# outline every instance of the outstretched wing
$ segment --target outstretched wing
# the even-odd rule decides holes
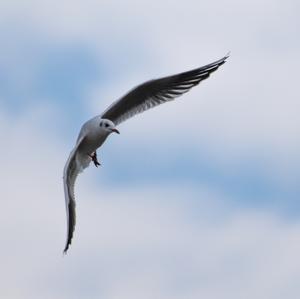
[[[199,68],[186,72],[171,76],[166,77],[159,79],[148,81],[136,87],[120,99],[113,103],[100,117],[111,120],[116,125],[137,114],[145,111],[156,106],[171,100],[185,93],[205,79],[209,77],[210,74],[218,69],[223,64],[229,56],[228,53],[226,56],[219,60]]]
[[[64,250],[64,253],[66,253],[71,243],[75,227],[76,219],[75,207],[76,203],[75,202],[74,187],[76,179],[78,175],[81,171],[88,166],[89,162],[88,156],[83,161],[83,157],[80,157],[79,150],[80,145],[84,142],[85,136],[80,136],[75,147],[70,154],[64,169],[64,174],[63,178],[64,184],[64,190],[66,207],[67,223],[67,238]]]

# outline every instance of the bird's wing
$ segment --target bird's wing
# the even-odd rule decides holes
[[[67,237],[66,244],[64,249],[64,253],[66,253],[71,243],[75,227],[76,220],[75,205],[74,187],[76,178],[81,171],[89,165],[88,155],[85,161],[82,161],[78,155],[78,151],[80,146],[85,141],[85,135],[81,134],[78,139],[77,143],[75,147],[71,152],[68,159],[64,169],[64,174],[63,178],[64,184],[65,202],[66,204],[67,224]]]
[[[137,114],[145,111],[156,106],[171,100],[185,93],[205,79],[209,77],[210,74],[218,69],[223,64],[229,56],[229,54],[223,57],[223,58],[212,63],[196,69],[175,75],[149,81],[146,82],[136,87],[120,99],[113,103],[101,116],[102,118],[109,119],[115,123],[116,125]]]

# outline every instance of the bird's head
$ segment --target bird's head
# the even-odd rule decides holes
[[[104,130],[105,132],[109,134],[114,132],[118,134],[120,134],[120,132],[116,129],[115,125],[111,120],[107,119],[101,119],[100,124],[99,123],[100,128]]]

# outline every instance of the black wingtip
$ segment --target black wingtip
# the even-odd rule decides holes
[[[223,57],[224,62],[230,57],[231,53],[231,51],[229,51],[224,57],[224,59]]]
[[[63,251],[63,255],[66,255],[69,248],[70,243],[68,243],[65,247]]]
[[[68,239],[64,249],[63,251],[63,255],[66,255],[69,248],[71,244],[71,240]]]
[[[76,220],[75,209],[75,201],[73,200],[71,200],[68,205],[68,231],[66,243],[63,253],[65,255],[67,252],[72,242],[73,235],[74,233]]]
[[[230,56],[231,52],[229,51],[224,57],[215,62],[211,64],[206,66],[206,67],[212,65],[216,66],[214,67],[216,68],[212,69],[213,70],[209,72],[211,73],[217,70],[221,65],[225,64],[227,60]]]
[[[63,255],[66,255],[69,248],[72,242],[72,239],[74,230],[70,229],[72,230],[69,229],[68,233],[68,237],[65,247],[63,251]]]

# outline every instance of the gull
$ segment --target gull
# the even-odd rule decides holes
[[[100,115],[96,116],[84,123],[81,129],[74,148],[71,152],[64,168],[64,173],[63,177],[67,219],[67,237],[64,249],[64,254],[68,250],[72,240],[74,232],[76,219],[74,187],[77,176],[81,172],[93,162],[97,168],[100,164],[97,158],[97,150],[111,133],[115,133],[120,134],[116,126],[128,119],[151,108],[172,100],[181,95],[189,91],[190,89],[209,77],[211,73],[215,71],[223,64],[229,56],[229,52],[226,56],[214,62],[193,70],[162,78],[148,81],[136,87],[111,105]]]

